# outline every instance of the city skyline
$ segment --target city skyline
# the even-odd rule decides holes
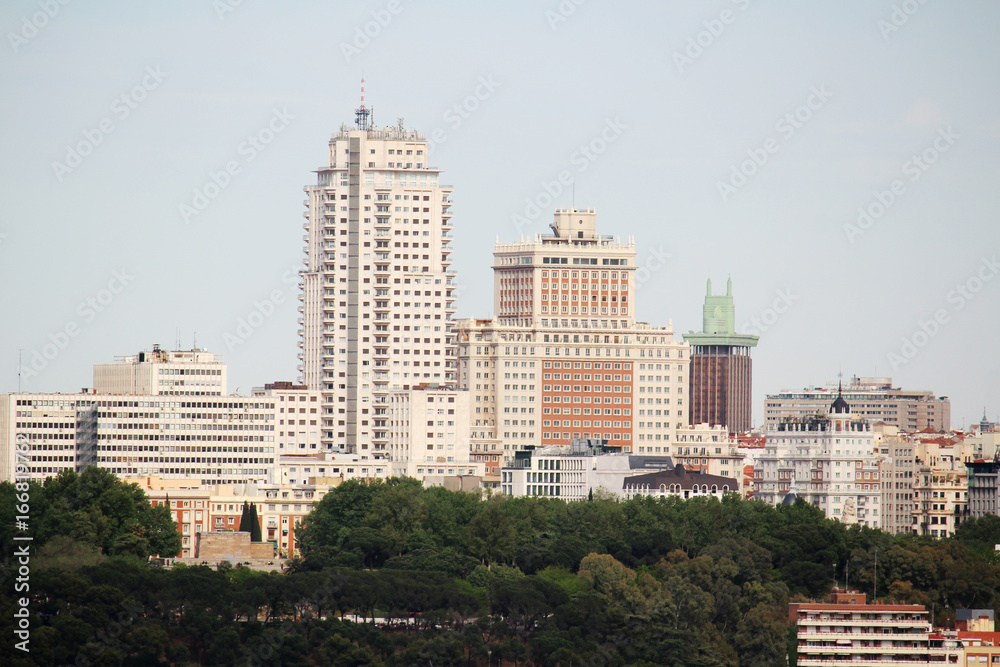
[[[432,142],[431,164],[454,189],[454,267],[459,287],[454,319],[492,316],[491,244],[545,233],[555,207],[595,208],[607,232],[637,239],[637,319],[683,333],[700,330],[704,280],[734,278],[737,332],[761,336],[754,353],[753,422],[763,426],[764,396],[786,388],[830,383],[837,374],[893,377],[893,385],[951,397],[953,428],[1000,415],[989,332],[1000,326],[994,249],[1000,247],[1000,227],[988,220],[996,205],[997,91],[984,84],[1000,62],[1000,48],[992,42],[1000,11],[987,5],[923,6],[899,18],[890,2],[862,8],[830,8],[738,2],[682,9],[632,2],[622,11],[594,3],[473,9],[449,2],[433,8],[393,2],[338,9],[310,3],[274,15],[250,3],[161,8],[155,17],[113,2],[96,9],[66,5],[36,21],[41,5],[19,1],[0,10],[9,48],[0,68],[11,86],[3,111],[8,197],[0,210],[0,254],[8,325],[0,328],[0,391],[17,391],[18,350],[24,350],[22,391],[73,392],[92,384],[91,367],[154,345],[207,348],[230,363],[229,390],[243,393],[274,380],[296,380],[296,310],[302,254],[301,188],[323,164],[323,146],[358,106],[362,72],[378,126],[395,125],[398,115]],[[447,30],[446,44],[424,45],[432,30]],[[511,52],[508,37],[521,34],[524,47]]]

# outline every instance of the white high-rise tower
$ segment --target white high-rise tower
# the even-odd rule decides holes
[[[326,449],[340,449],[377,459],[385,456],[387,442],[387,393],[424,383],[454,385],[456,373],[456,351],[452,329],[454,274],[450,269],[451,187],[439,182],[440,171],[428,165],[428,143],[422,135],[403,126],[377,128],[371,122],[371,110],[365,107],[362,87],[362,105],[356,112],[356,129],[343,126],[329,141],[328,165],[318,170],[316,184],[307,186],[306,241],[300,312],[300,370],[304,384],[323,393],[322,444]]]

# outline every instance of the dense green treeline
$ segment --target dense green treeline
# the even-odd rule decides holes
[[[5,551],[9,549],[18,530],[16,516],[26,516],[24,523],[36,549],[57,536],[69,537],[104,554],[131,554],[141,557],[159,554],[173,556],[180,552],[181,540],[169,509],[164,505],[152,507],[143,490],[135,484],[126,484],[106,469],[91,466],[81,474],[68,470],[45,480],[44,485],[34,482],[0,483],[0,543]]]
[[[482,498],[398,479],[372,484],[345,482],[321,501],[299,532],[304,557],[282,574],[202,567],[155,569],[136,556],[80,542],[70,533],[40,543],[31,573],[31,653],[26,656],[6,642],[0,649],[1,664],[187,665],[542,665],[546,666],[783,665],[788,642],[787,603],[790,598],[821,596],[849,573],[851,587],[870,593],[876,584],[880,598],[934,605],[939,623],[947,623],[957,607],[998,608],[1000,569],[991,549],[1000,539],[1000,517],[963,523],[955,538],[941,541],[893,535],[827,520],[819,510],[802,502],[777,508],[731,496],[723,500],[635,499],[623,502],[606,498],[574,503],[542,498]],[[9,559],[3,563],[1,613],[8,625],[16,606],[11,593],[17,568]]]

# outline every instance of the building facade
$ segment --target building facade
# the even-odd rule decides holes
[[[878,461],[882,498],[881,503],[882,530],[893,533],[912,532],[913,511],[916,507],[914,488],[916,472],[915,442],[905,434],[900,434],[896,428],[875,425],[875,439],[879,454]]]
[[[968,486],[968,503],[969,515],[976,518],[988,515],[995,515],[1000,514],[1000,453],[991,460],[985,459],[977,459],[966,463]]]
[[[512,461],[502,469],[500,490],[504,495],[556,497],[565,500],[585,500],[593,494],[622,495],[624,480],[641,473],[674,468],[671,459],[665,456],[640,456],[627,454],[620,445],[610,445],[601,440],[577,440],[567,446],[557,445],[522,450],[514,453]]]
[[[280,557],[294,557],[297,552],[295,532],[315,506],[334,485],[324,484],[298,485],[263,484],[200,485],[194,480],[167,480],[154,476],[126,477],[127,482],[136,483],[145,491],[153,506],[168,505],[181,537],[182,549],[179,554],[161,554],[161,556],[188,558],[195,556],[196,534],[217,531],[238,531],[244,502],[256,504],[261,525],[261,536],[264,541],[273,543]]]
[[[947,431],[950,427],[950,401],[946,396],[935,397],[933,392],[906,390],[892,387],[891,378],[854,377],[848,386],[842,388],[843,396],[851,405],[855,415],[874,421],[880,421],[911,433],[928,428],[937,431]],[[800,390],[783,390],[778,394],[766,396],[765,416],[767,426],[777,423],[786,417],[807,417],[814,414],[823,414],[840,390],[835,384],[824,387],[812,387]]]
[[[95,444],[95,433],[93,421],[90,417],[97,397],[90,394],[9,393],[0,395],[0,481],[14,481],[17,464],[27,466],[30,479],[40,480],[67,470],[81,471],[86,465],[79,452],[80,444],[92,455]],[[24,443],[19,454],[18,443]]]
[[[353,452],[372,458],[384,458],[388,444],[386,402],[390,392],[425,382],[455,384],[455,350],[452,327],[454,273],[451,268],[451,187],[440,182],[440,171],[428,165],[428,144],[423,135],[402,126],[377,128],[370,124],[370,111],[361,104],[355,130],[344,126],[330,139],[327,164],[318,170],[315,184],[306,186],[305,256],[300,311],[300,369],[304,385],[322,392],[323,423],[322,440],[325,447]]]
[[[95,391],[100,394],[122,394],[176,396],[223,396],[227,394],[227,367],[222,357],[201,348],[189,350],[162,350],[159,345],[154,345],[152,351],[143,351],[134,355],[118,356],[112,364],[94,364],[93,376]]]
[[[690,398],[689,417],[691,425],[703,423],[724,426],[734,433],[748,432],[752,426],[752,362],[749,351],[758,344],[759,336],[735,334],[735,311],[731,278],[727,283],[727,295],[712,295],[711,279],[708,283],[703,313],[703,330],[699,333],[684,334],[683,338],[691,347],[690,374]]]
[[[868,421],[854,415],[844,398],[838,395],[826,414],[803,418],[789,417],[775,424],[769,424],[765,447],[755,463],[754,496],[775,506],[793,495],[821,508],[827,517],[876,528],[881,528],[881,481],[871,427]]]
[[[660,498],[673,497],[685,499],[700,497],[711,497],[721,500],[727,493],[740,493],[738,479],[687,470],[683,465],[679,465],[670,470],[658,471],[630,477],[623,480],[622,496],[628,500],[636,496]]]
[[[417,385],[407,390],[390,392],[387,403],[388,444],[387,451],[392,476],[410,476],[423,481],[430,476],[483,475],[483,464],[472,459],[469,422],[470,412],[469,391],[430,385]]]
[[[458,322],[459,360],[459,386],[471,393],[473,440],[485,444],[502,443],[504,457],[529,446],[568,445],[575,439],[602,439],[631,452],[638,445],[669,444],[678,430],[688,425],[688,345],[675,339],[671,326],[657,328],[636,321],[634,309],[635,245],[597,234],[595,211],[557,208],[551,235],[540,235],[528,241],[497,245],[494,255],[495,319],[469,319]]]
[[[947,638],[933,631],[926,608],[921,605],[867,603],[865,594],[854,591],[840,591],[835,589],[830,603],[803,602],[789,604],[789,622],[796,626],[798,666],[803,667],[823,667],[829,665],[875,665],[889,667],[964,663],[962,646],[956,638]]]
[[[275,479],[277,459],[274,442],[275,407],[273,399],[224,396],[121,395],[85,393],[79,394],[0,394],[0,450],[12,472],[13,452],[20,437],[29,444],[29,477],[40,480],[68,469],[80,472],[95,464],[120,476],[154,475],[169,479],[191,479],[205,485],[250,482],[272,483]]]
[[[916,535],[929,535],[935,537],[947,537],[952,535],[960,523],[969,515],[968,506],[968,480],[965,465],[959,462],[949,469],[939,466],[934,467],[922,465],[919,459],[914,481],[914,508],[912,512],[912,532]]]
[[[279,455],[277,482],[283,484],[315,485],[320,484],[333,485],[345,480],[356,479],[368,480],[385,479],[391,476],[388,459],[379,459],[363,458],[355,453],[324,452],[315,454],[298,454],[288,453]]]
[[[676,464],[683,466],[685,470],[730,478],[729,490],[745,491],[745,485],[743,481],[743,468],[746,454],[739,449],[739,443],[726,426],[710,426],[703,423],[695,426],[688,426],[677,429],[672,442],[652,446],[639,444],[636,448],[637,454],[670,455]]]
[[[321,438],[323,417],[322,412],[322,392],[309,388],[305,385],[296,384],[286,381],[277,381],[252,390],[252,396],[268,398],[274,402],[277,412],[276,419],[277,430],[275,438],[277,452],[281,454],[313,454],[330,451],[330,442],[324,443]]]

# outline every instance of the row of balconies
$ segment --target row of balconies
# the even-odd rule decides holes
[[[856,627],[868,626],[889,627],[895,626],[902,627],[926,627],[927,623],[926,619],[918,617],[910,618],[880,619],[828,619],[810,618],[808,617],[799,621],[799,627],[817,627],[830,626],[845,627],[849,626]]]
[[[856,631],[826,632],[812,632],[800,625],[798,636],[800,641],[807,640],[847,640],[871,642],[888,641],[914,641],[914,637],[922,637],[922,641],[927,641],[927,627],[925,623],[923,627],[887,633],[879,632],[860,632]]]
[[[799,654],[797,664],[801,667],[823,667],[831,665],[849,665],[853,667],[887,667],[915,665],[946,664],[948,659],[944,653],[930,656],[928,660],[919,655],[909,656],[865,657],[830,656],[826,657],[811,655],[805,655]],[[955,660],[949,664],[958,664]]]
[[[800,643],[798,650],[800,655],[804,653],[815,654],[830,654],[834,655],[855,654],[866,655],[870,654],[901,655],[926,654],[929,650],[926,639],[921,643],[915,642],[908,646],[864,646],[859,644],[847,645],[811,646]]]

